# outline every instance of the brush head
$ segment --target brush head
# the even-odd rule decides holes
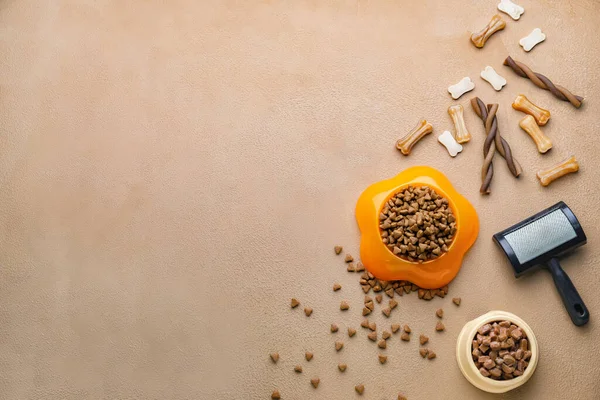
[[[545,264],[551,260],[586,243],[586,236],[579,222],[569,207],[562,201],[553,206],[493,236],[494,239],[508,257],[514,269],[515,275],[519,276],[538,265]]]

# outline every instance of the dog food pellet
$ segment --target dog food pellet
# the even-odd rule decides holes
[[[382,313],[387,317],[389,318],[391,313],[391,308],[387,307],[383,309],[382,308]]]
[[[305,307],[304,310],[305,315],[308,317],[312,314],[313,310],[313,309],[309,307]]]
[[[435,330],[439,332],[445,330],[445,328],[444,324],[440,321],[438,321],[436,325]]]
[[[420,348],[419,350],[419,354],[420,354],[422,358],[425,358],[426,357],[428,353],[428,349],[426,348]]]
[[[337,352],[338,350],[338,352],[342,349],[344,345],[343,342],[339,341],[336,341],[335,344],[335,348]]]
[[[358,262],[355,270],[357,272],[361,272],[365,271],[365,269],[364,265],[360,262]]]
[[[392,300],[389,301],[389,306],[391,309],[395,309],[398,305],[398,302],[397,301],[392,299]]]
[[[400,394],[399,393],[398,398],[397,400],[406,400],[408,399],[404,396]]]
[[[459,297],[451,299],[456,306],[460,306],[461,302],[461,298]]]
[[[302,367],[303,366],[297,365],[294,367],[294,371],[297,373],[302,373],[303,370]]]
[[[339,363],[341,364],[338,364],[338,368],[341,372],[345,372],[346,368],[347,370],[347,365],[343,363]]]
[[[281,398],[280,392],[278,390],[274,390],[271,396],[271,399],[276,400],[280,400]]]
[[[311,352],[305,352],[305,358],[307,361],[311,361],[313,357],[313,353]]]
[[[334,246],[334,251],[336,255],[342,254],[340,253],[343,251],[343,247],[341,246]]]
[[[375,310],[374,309],[374,305],[373,301],[368,301],[370,302],[365,303],[365,307],[369,309],[371,311]]]
[[[436,310],[436,316],[439,318],[443,318],[443,313],[444,315],[443,309],[439,308],[441,309]]]
[[[384,244],[398,257],[414,262],[418,261],[422,262],[437,258],[447,251],[453,240],[456,230],[456,219],[449,205],[449,201],[427,186],[417,187],[410,186],[394,195],[386,204],[379,217],[381,238]],[[432,299],[431,291],[427,291],[429,299]]]
[[[317,388],[320,382],[320,379],[318,378],[314,378],[310,380],[310,381],[312,385],[315,389]]]
[[[273,363],[277,363],[279,359],[279,354],[277,353],[272,353],[271,352],[270,357],[273,362]]]
[[[333,286],[333,291],[337,291],[341,289],[342,288],[340,284],[339,283],[335,283]]]
[[[298,300],[296,298],[292,298],[291,301],[291,308],[295,308],[300,304]]]
[[[362,315],[365,316],[369,315],[371,312],[371,310],[369,308],[365,307],[363,307]]]
[[[404,327],[404,331],[407,333],[411,333],[411,330],[409,326],[405,324]]]
[[[364,393],[365,388],[363,384],[360,384],[355,386],[355,391],[361,395]]]
[[[400,324],[396,323],[395,323],[391,325],[392,333],[397,333],[400,329]]]
[[[347,301],[342,301],[340,304],[340,310],[345,311],[349,309],[349,305]]]
[[[348,263],[347,266],[347,271],[350,272],[355,272],[355,267],[353,263]]]
[[[421,334],[419,339],[420,341],[420,345],[423,345],[427,343],[429,339],[426,335]]]
[[[378,347],[382,349],[386,349],[387,345],[387,344],[386,340],[382,339],[378,342]]]
[[[385,364],[387,360],[387,356],[380,354],[378,357],[379,361],[381,364]]]
[[[383,298],[381,294],[379,294],[375,296],[376,301],[379,303],[381,303]]]
[[[337,325],[335,324],[331,324],[331,328],[330,329],[332,333],[338,332],[338,328],[339,329]]]
[[[531,352],[528,348],[528,344],[525,332],[520,328],[508,321],[496,321],[496,322],[485,324],[479,328],[472,344],[473,353],[473,360],[476,367],[484,377],[486,377],[497,380],[508,380],[522,375],[528,364],[525,360],[527,356],[531,357]]]
[[[430,360],[436,358],[436,353],[431,350],[428,350],[427,358]]]
[[[369,328],[371,331],[375,331],[376,329],[376,323],[374,322],[370,322],[369,324]]]
[[[391,333],[389,331],[385,330],[382,333],[382,338],[385,340],[389,339],[391,337]]]
[[[376,341],[377,339],[377,333],[373,331],[374,332],[370,332],[367,336],[371,341]]]
[[[401,340],[406,341],[410,341],[410,335],[408,333],[404,332],[401,335]]]
[[[356,329],[352,328],[348,328],[348,335],[349,337],[353,337],[356,333]]]
[[[369,328],[369,321],[366,319],[364,319],[361,323],[361,327],[365,328]]]
[[[364,300],[365,305],[367,303],[373,302],[373,298],[372,300],[371,296],[367,295],[365,295]]]
[[[346,263],[350,263],[354,261],[354,259],[352,255],[348,254],[347,253],[345,257],[345,261]]]

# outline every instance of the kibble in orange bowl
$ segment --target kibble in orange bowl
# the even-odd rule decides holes
[[[427,289],[439,288],[449,283],[459,271],[464,255],[476,240],[479,229],[479,221],[473,206],[455,190],[447,178],[440,172],[430,167],[421,166],[409,168],[393,178],[370,185],[361,195],[356,205],[356,216],[361,234],[361,259],[364,265],[373,275],[382,280],[405,280]]]

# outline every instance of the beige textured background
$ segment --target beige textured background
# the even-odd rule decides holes
[[[479,51],[468,42],[469,32],[480,29],[495,12],[496,0],[446,1],[361,0],[357,1],[0,0],[0,342],[0,398],[5,399],[267,399],[274,387],[287,399],[353,399],[355,383],[366,384],[365,399],[393,399],[400,391],[412,399],[597,399],[600,392],[599,346],[600,280],[598,209],[598,135],[600,7],[598,1],[519,1],[527,11],[518,23],[507,18],[507,28]],[[355,275],[348,274],[331,249],[338,242],[357,256],[359,238],[352,210],[359,193],[371,183],[421,163],[441,169],[477,209],[482,221],[480,236],[446,298],[423,303],[414,295],[403,297],[391,320],[410,324],[416,334],[429,331],[438,358],[431,363],[418,358],[416,339],[407,344],[394,337],[388,345],[389,364],[379,366],[376,349],[362,330],[335,354],[329,323],[359,327],[362,295]],[[492,234],[560,200],[568,202],[588,233],[588,244],[562,263],[591,309],[592,320],[584,329],[572,326],[545,270],[516,282],[507,261],[491,241]],[[463,323],[491,309],[505,309],[525,318],[537,333],[542,352],[538,371],[527,385],[505,396],[485,395],[464,380],[454,361],[454,341]],[[500,104],[499,125],[526,172],[516,181],[498,157],[492,196],[478,195],[483,128],[468,106],[469,95],[461,99],[474,139],[455,160],[430,135],[407,158],[395,151],[393,142],[424,117],[434,124],[437,135],[452,125],[445,109],[453,103],[445,89],[467,74],[478,85],[472,94]],[[538,155],[531,140],[516,126],[521,115],[509,107],[519,92],[552,111],[552,120],[544,129],[556,146],[548,155]],[[513,74],[500,63],[509,54],[585,98],[584,108],[577,110]],[[542,189],[533,172],[575,153],[582,165],[580,173]],[[488,63],[509,80],[499,94],[477,76]],[[536,26],[542,28],[549,38],[527,55],[517,43]],[[310,319],[287,305],[293,295],[316,310]],[[434,334],[435,308],[445,308],[447,333]],[[351,302],[351,311],[342,315],[337,307],[341,298]],[[316,353],[311,364],[301,360],[305,349]],[[267,357],[272,350],[282,354],[276,366]],[[449,303],[456,294],[464,299],[460,309]],[[335,367],[342,360],[350,366],[342,376]],[[318,391],[311,388],[309,378],[321,377]],[[298,377],[291,367],[303,363],[305,372]],[[340,293],[330,291],[334,281],[344,284]]]

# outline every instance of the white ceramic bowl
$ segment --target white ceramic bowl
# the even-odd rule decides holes
[[[539,350],[536,338],[531,328],[527,323],[517,316],[511,313],[503,311],[491,311],[465,324],[458,337],[456,351],[457,362],[462,373],[469,382],[481,390],[492,393],[503,393],[516,388],[526,383],[531,377],[535,371],[539,357]],[[532,355],[527,368],[526,367],[523,375],[509,380],[499,381],[488,378],[481,375],[475,365],[472,359],[472,341],[476,334],[478,329],[484,324],[503,320],[507,320],[521,328],[526,333]]]

